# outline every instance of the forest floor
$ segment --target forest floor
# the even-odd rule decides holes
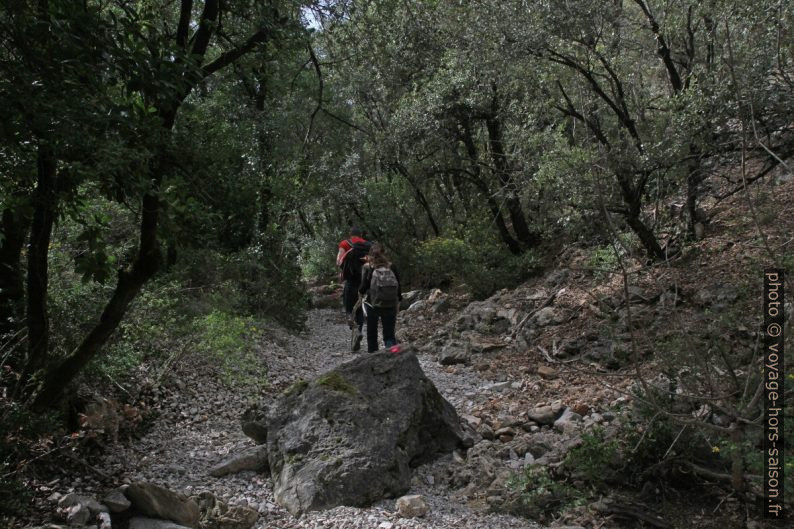
[[[340,507],[327,511],[308,513],[297,519],[275,503],[271,481],[268,476],[252,471],[216,478],[208,475],[208,469],[229,455],[255,444],[241,432],[240,417],[250,403],[257,400],[257,394],[223,382],[217,366],[199,355],[183,357],[156,395],[148,397],[157,416],[147,427],[147,433],[139,439],[107,445],[102,455],[92,459],[84,472],[51,484],[43,490],[101,495],[107,489],[109,476],[118,485],[141,480],[154,482],[191,496],[207,490],[231,505],[246,505],[261,512],[256,527],[278,529],[307,528],[348,529],[390,527],[383,522],[392,522],[392,528],[443,529],[456,527],[478,529],[520,528],[533,529],[540,526],[528,520],[473,510],[458,499],[453,499],[443,483],[432,485],[418,476],[432,474],[434,464],[447,464],[451,454],[417,472],[410,492],[424,495],[430,507],[430,514],[420,519],[401,519],[396,515],[395,500],[385,500],[369,508]],[[296,335],[274,326],[264,332],[257,356],[268,371],[267,393],[276,394],[298,379],[309,379],[354,357],[349,351],[350,333],[339,309],[313,309],[308,315],[306,332]],[[426,354],[420,361],[425,372],[435,383],[443,395],[460,410],[486,399],[485,381],[471,369],[464,375],[449,373]],[[39,522],[44,522],[56,506],[44,499],[45,494],[38,499]]]

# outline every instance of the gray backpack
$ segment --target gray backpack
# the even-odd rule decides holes
[[[393,308],[397,306],[399,302],[398,287],[399,285],[396,276],[391,268],[382,266],[373,270],[369,291],[370,303],[373,307],[380,308]]]

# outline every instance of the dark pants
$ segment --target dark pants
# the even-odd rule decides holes
[[[346,314],[350,316],[358,299],[358,291],[360,284],[359,282],[353,282],[350,280],[346,280],[344,284],[343,297],[343,301]],[[359,307],[355,315],[355,321],[358,325],[359,331],[362,329],[364,321],[364,313],[362,307]]]
[[[397,312],[397,308],[377,308],[367,305],[367,334],[368,352],[373,352],[378,350],[378,321],[381,321],[383,328],[383,339],[386,348],[398,344],[395,335],[395,331]]]

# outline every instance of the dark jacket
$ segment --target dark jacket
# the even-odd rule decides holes
[[[365,264],[362,270],[362,279],[359,288],[359,292],[362,297],[364,297],[365,301],[369,301],[368,292],[371,284],[373,269],[369,264]],[[399,273],[394,264],[390,264],[390,268],[393,272],[398,282],[398,297],[399,301],[402,301],[402,292],[401,288],[402,284]]]

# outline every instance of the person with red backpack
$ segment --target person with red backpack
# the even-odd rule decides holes
[[[337,265],[340,269],[340,280],[344,282],[343,299],[344,306],[351,328],[358,325],[358,334],[354,337],[353,351],[359,351],[362,339],[362,331],[364,320],[364,309],[360,306],[353,312],[358,300],[358,292],[361,281],[364,261],[370,250],[372,243],[363,238],[361,230],[356,227],[351,227],[349,239],[343,240],[339,243],[336,261]]]
[[[384,345],[388,348],[398,345],[395,332],[397,314],[402,295],[399,274],[396,268],[388,259],[381,244],[373,244],[370,250],[363,268],[361,282],[358,291],[361,296],[366,296],[364,303],[367,308],[366,312],[368,352],[378,351],[378,321],[382,323]]]

